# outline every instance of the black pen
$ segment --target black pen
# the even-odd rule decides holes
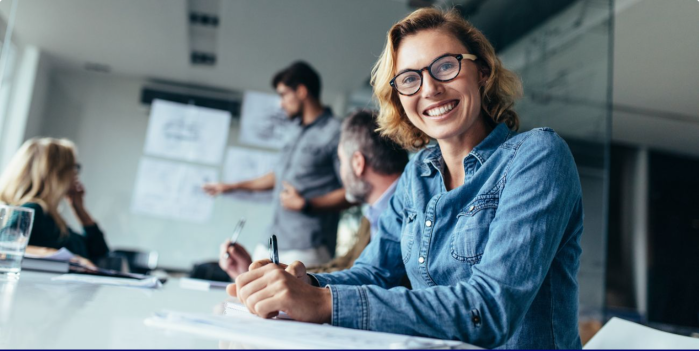
[[[269,241],[269,249],[270,259],[274,264],[278,265],[279,263],[278,247],[276,235],[273,234],[270,238]]]

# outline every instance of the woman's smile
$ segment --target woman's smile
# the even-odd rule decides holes
[[[448,100],[446,101],[440,102],[432,105],[423,111],[423,116],[428,119],[433,120],[439,120],[447,118],[459,103],[459,100]]]

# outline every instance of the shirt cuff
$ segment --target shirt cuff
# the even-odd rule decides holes
[[[331,290],[332,306],[332,311],[331,324],[334,326],[365,330],[369,330],[369,305],[366,288],[362,286],[336,285],[325,286]]]
[[[312,283],[316,283],[318,287],[324,287],[332,283],[331,282],[330,280],[324,277],[325,273],[311,273],[307,272],[307,275],[311,277]]]
[[[307,275],[309,278],[311,282],[311,285],[317,287],[321,287],[321,286],[318,280],[313,274],[307,273]]]
[[[308,199],[304,198],[304,204],[302,208],[301,207],[301,212],[305,214],[310,214],[312,210],[312,206],[310,200],[311,199]]]

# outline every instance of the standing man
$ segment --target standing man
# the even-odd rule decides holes
[[[379,218],[394,193],[397,182],[408,162],[408,153],[397,144],[387,138],[380,136],[377,130],[376,114],[368,111],[359,111],[346,118],[343,122],[340,143],[337,151],[340,162],[341,175],[347,198],[352,202],[367,204],[357,235],[357,242],[346,254],[324,265],[308,268],[313,272],[330,272],[350,268],[373,237],[377,235]],[[240,244],[230,246],[228,240],[221,244],[219,266],[233,279],[246,272],[253,259]]]
[[[280,259],[290,262],[296,260],[321,264],[329,261],[335,252],[339,211],[352,205],[345,200],[345,192],[341,185],[336,151],[340,132],[340,121],[333,117],[331,110],[323,107],[320,99],[321,83],[319,75],[309,64],[300,61],[294,63],[274,76],[271,84],[281,98],[281,107],[290,119],[299,120],[301,127],[297,133],[282,149],[279,162],[274,171],[255,179],[231,184],[211,183],[203,185],[204,191],[214,196],[224,192],[239,190],[259,191],[273,189],[273,199],[280,199],[273,202],[273,217],[269,232],[265,240],[272,234],[277,235]],[[256,259],[268,256],[266,246],[261,243],[257,245],[253,255]]]

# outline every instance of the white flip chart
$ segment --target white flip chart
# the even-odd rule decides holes
[[[230,113],[226,111],[188,105],[162,100],[154,100],[151,107],[151,111],[144,149],[144,153],[148,155],[213,165],[217,165],[221,162],[228,135],[231,119]]]
[[[215,168],[199,166],[183,163],[143,157],[139,163],[132,201],[132,213],[141,214],[190,222],[204,222],[210,219],[213,210],[214,200],[200,189],[202,184],[217,181],[217,172]]]
[[[249,91],[244,94],[243,103],[241,109],[241,120],[239,141],[245,144],[269,148],[280,149],[284,146],[289,137],[297,130],[298,126],[288,118],[284,111],[280,107],[280,99],[277,95],[266,93]]]

